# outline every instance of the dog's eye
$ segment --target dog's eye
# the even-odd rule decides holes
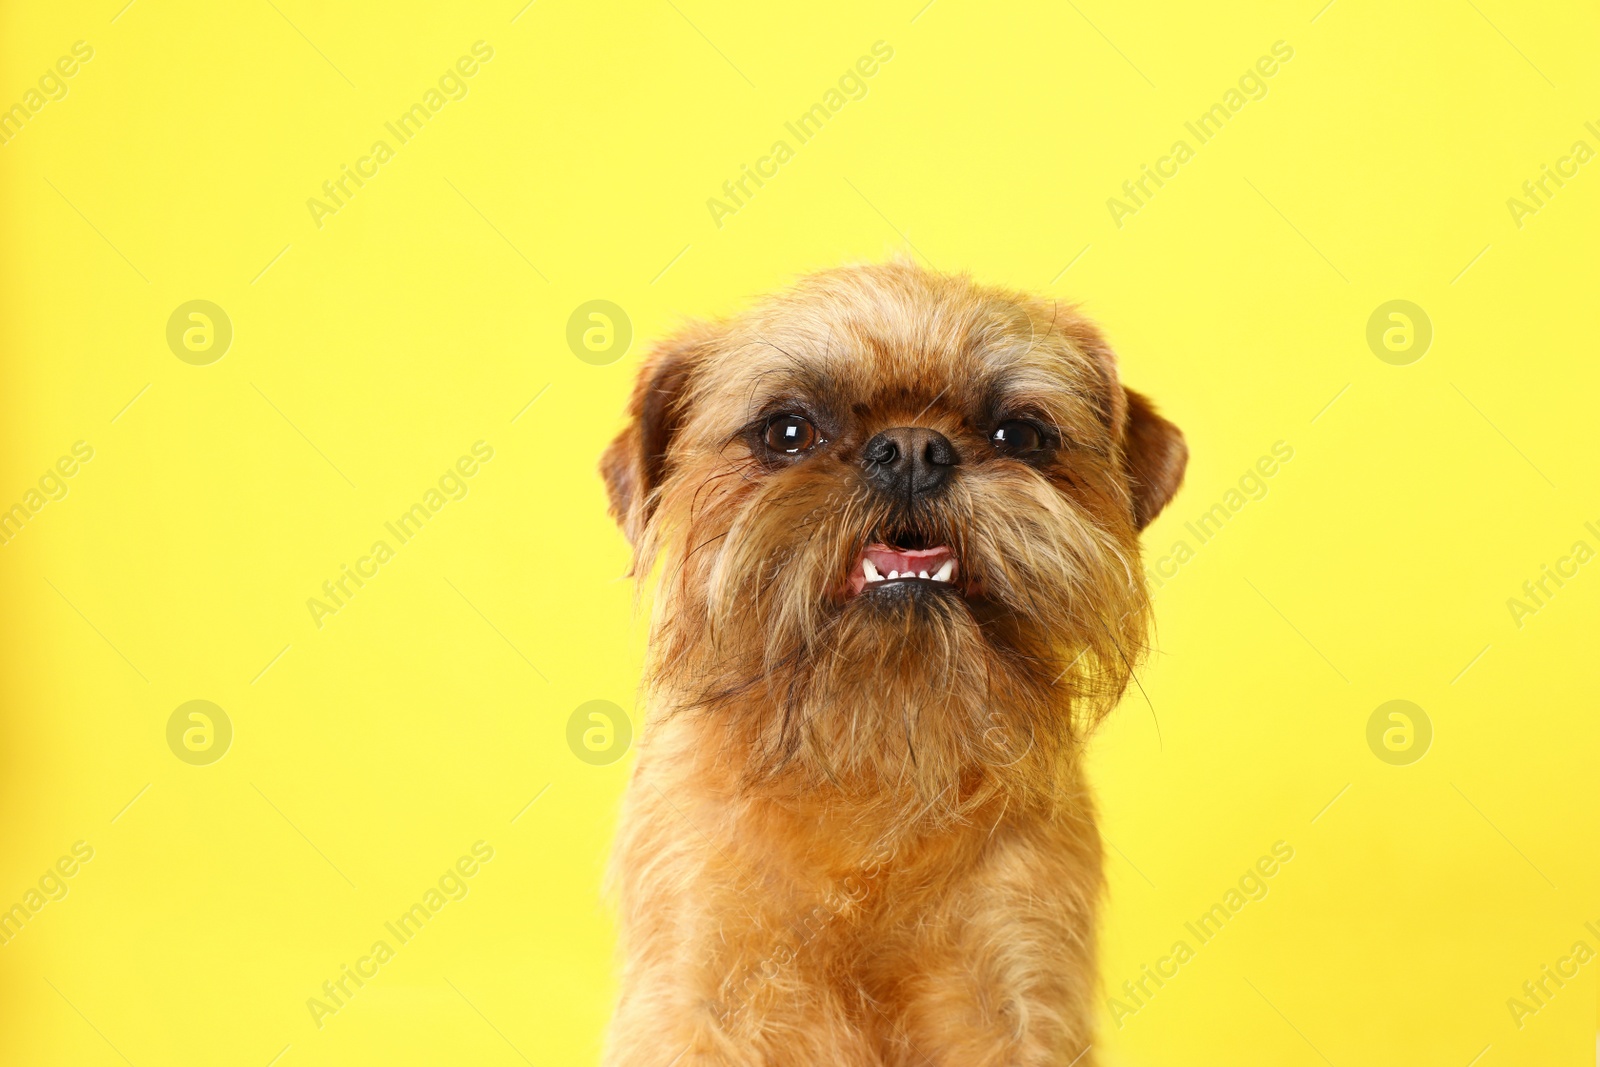
[[[765,444],[773,451],[792,455],[807,451],[817,444],[820,437],[814,425],[804,417],[796,414],[779,414],[771,417],[766,424],[763,437]]]
[[[997,425],[991,436],[992,442],[999,451],[1009,454],[1019,455],[1037,452],[1045,447],[1046,437],[1042,428],[1035,423],[1025,420],[1007,420]]]

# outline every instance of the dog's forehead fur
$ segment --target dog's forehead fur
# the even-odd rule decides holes
[[[722,435],[788,400],[821,406],[838,419],[870,414],[878,423],[947,411],[972,421],[1022,411],[1049,419],[1085,443],[1109,437],[1121,420],[1124,403],[1114,362],[1096,328],[1069,306],[975,284],[969,278],[934,275],[905,263],[830,271],[808,277],[793,288],[768,298],[729,323],[701,353],[701,371],[693,385],[689,433],[704,440]]]

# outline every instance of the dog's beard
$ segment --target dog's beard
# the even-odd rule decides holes
[[[974,473],[934,502],[912,510],[888,501],[835,472],[819,469],[776,479],[725,478],[705,491],[693,513],[678,516],[677,548],[665,556],[673,606],[659,618],[657,675],[671,680],[676,710],[702,713],[724,723],[729,749],[744,759],[746,780],[771,782],[786,775],[801,789],[827,782],[851,792],[879,794],[886,789],[926,803],[999,788],[1047,791],[1077,742],[1119,697],[1143,648],[1148,606],[1131,533],[1099,526],[1034,471],[1018,469]],[[926,582],[852,590],[850,579],[866,544],[888,538],[949,547],[961,577],[940,587]]]

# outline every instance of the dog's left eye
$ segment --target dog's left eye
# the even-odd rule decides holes
[[[794,414],[779,414],[771,417],[766,424],[763,437],[766,446],[776,452],[793,455],[807,451],[819,442],[820,436],[814,425],[805,417]]]
[[[1046,435],[1040,426],[1028,420],[1007,420],[996,426],[991,436],[991,440],[997,449],[1008,454],[1018,455],[1038,452],[1046,446]]]

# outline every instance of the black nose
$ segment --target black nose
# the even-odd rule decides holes
[[[880,432],[869,441],[863,450],[862,461],[869,480],[879,489],[888,494],[910,498],[934,493],[946,484],[951,470],[959,460],[951,441],[937,431],[920,427],[897,427]]]

